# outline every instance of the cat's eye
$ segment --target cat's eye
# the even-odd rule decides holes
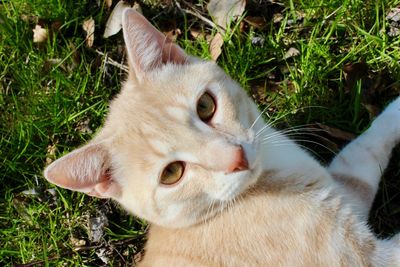
[[[199,98],[199,99],[197,103],[197,113],[199,117],[203,122],[207,122],[211,120],[216,110],[216,104],[214,98],[210,93],[206,92]]]
[[[183,175],[185,167],[185,163],[181,161],[176,161],[167,165],[164,169],[161,175],[160,179],[160,183],[166,185],[171,185],[179,181]]]

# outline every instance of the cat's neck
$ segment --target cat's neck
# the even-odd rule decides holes
[[[321,181],[331,182],[331,176],[323,166],[319,162],[292,140],[282,133],[269,126],[263,121],[255,125],[256,133],[262,130],[262,137],[257,137],[256,146],[257,144],[260,155],[256,158],[261,161],[257,163],[261,170],[260,173],[273,172],[277,175],[271,176],[260,176],[261,180],[266,178],[270,179],[285,182],[293,180],[291,178],[303,184],[308,184],[313,182],[318,177],[322,177]]]
[[[325,208],[321,201],[310,201],[314,196],[311,190],[304,192],[288,192],[278,185],[275,189],[265,182],[259,182],[256,187],[252,188],[221,213],[205,222],[181,229],[171,229],[153,225],[150,229],[149,239],[147,245],[146,259],[165,254],[170,254],[172,250],[177,253],[176,258],[194,257],[189,261],[197,261],[197,256],[201,258],[198,265],[216,266],[222,261],[232,261],[226,266],[241,266],[237,264],[256,266],[258,260],[266,261],[266,256],[271,263],[281,258],[282,252],[286,252],[288,243],[302,255],[319,250],[319,244],[312,242],[329,234],[322,229],[320,220],[324,220],[323,215]],[[276,175],[272,173],[265,173],[261,181],[268,181],[270,175]],[[328,216],[335,216],[338,210],[334,210]],[[304,246],[304,242],[312,245]],[[311,240],[303,240],[307,237]],[[309,249],[315,243],[315,247]],[[222,253],[214,253],[218,250]]]

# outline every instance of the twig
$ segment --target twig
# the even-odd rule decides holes
[[[203,21],[209,25],[213,28],[222,33],[225,33],[226,29],[216,24],[210,20],[199,13],[195,8],[191,7],[192,10],[191,10],[184,8],[181,7],[180,3],[177,2],[179,1],[175,1],[176,6],[183,12],[189,14],[190,14],[198,18]]]
[[[105,60],[106,64],[109,64],[114,66],[126,72],[129,72],[129,67],[123,64],[119,63],[116,61],[112,59],[106,54],[96,49],[95,52],[99,54],[100,55],[105,56]]]

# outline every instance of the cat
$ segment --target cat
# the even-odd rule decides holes
[[[133,214],[147,220],[151,225],[145,249],[145,256],[138,266],[384,266],[400,266],[400,235],[384,240],[374,236],[367,224],[367,216],[378,187],[380,176],[387,165],[392,149],[400,139],[400,97],[391,103],[363,134],[349,144],[336,156],[328,167],[324,167],[289,138],[263,121],[257,107],[240,86],[230,78],[214,63],[188,55],[176,44],[169,40],[138,13],[128,8],[123,14],[122,23],[129,67],[129,75],[119,95],[112,101],[105,124],[90,142],[55,161],[44,170],[46,180],[59,186],[97,197],[113,199]]]

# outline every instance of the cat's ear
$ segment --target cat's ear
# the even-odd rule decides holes
[[[44,174],[45,178],[52,183],[64,188],[85,193],[89,195],[104,198],[112,198],[116,199],[120,196],[121,188],[119,184],[113,179],[110,171],[111,165],[111,161],[109,153],[105,147],[101,144],[88,144],[56,160],[45,169]]]
[[[178,45],[174,43],[147,21],[147,19],[133,9],[126,9],[123,14],[122,22],[124,39],[128,54],[128,59],[131,69],[139,80],[143,79],[147,72],[160,67],[164,64],[168,63],[181,64],[185,64],[187,61],[187,56],[183,50]]]

